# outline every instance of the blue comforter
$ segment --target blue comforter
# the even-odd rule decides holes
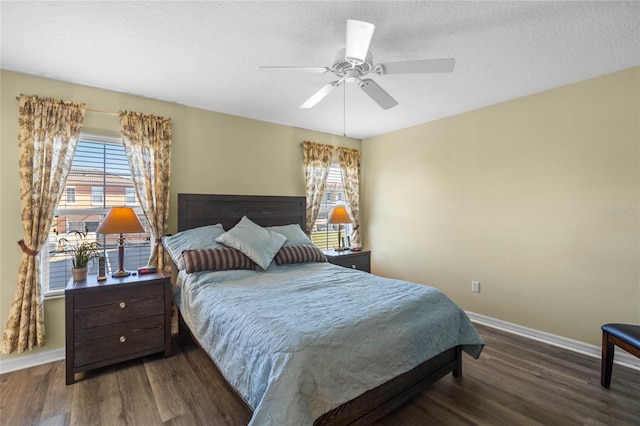
[[[185,321],[202,347],[207,351],[226,378],[254,410],[250,425],[311,425],[316,418],[349,400],[409,370],[446,349],[459,345],[474,358],[478,358],[484,344],[464,312],[440,291],[432,287],[389,279],[325,263],[310,263],[272,267],[267,271],[180,272],[176,294],[176,301]]]

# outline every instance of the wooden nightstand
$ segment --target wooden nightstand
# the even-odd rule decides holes
[[[170,322],[171,318],[171,292],[170,275],[162,273],[156,273],[120,278],[111,278],[98,282],[95,276],[90,276],[84,281],[70,281],[65,290],[66,366],[66,385],[75,383],[74,374],[155,353],[164,351],[165,356],[169,356],[171,352]]]
[[[355,252],[346,250],[341,252],[332,250],[328,250],[323,252],[330,263],[345,267],[359,270],[367,272],[370,272],[370,251],[363,251]]]

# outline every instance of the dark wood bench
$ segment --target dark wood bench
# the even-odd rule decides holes
[[[640,325],[622,324],[611,323],[602,326],[602,350],[601,373],[601,385],[606,388],[610,387],[615,347],[616,345],[639,358],[640,356]]]

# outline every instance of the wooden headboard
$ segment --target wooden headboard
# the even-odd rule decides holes
[[[306,231],[306,197],[292,196],[256,196],[234,195],[184,194],[178,194],[178,231],[181,231],[207,225],[222,224],[225,230],[230,230],[245,215],[252,221],[261,226],[271,226],[292,224],[296,223],[300,225],[303,231]]]

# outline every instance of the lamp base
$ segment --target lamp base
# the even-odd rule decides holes
[[[127,276],[131,275],[131,272],[125,271],[123,266],[124,264],[124,245],[125,239],[122,233],[120,233],[118,241],[118,263],[119,269],[111,275],[115,278],[127,277]]]

